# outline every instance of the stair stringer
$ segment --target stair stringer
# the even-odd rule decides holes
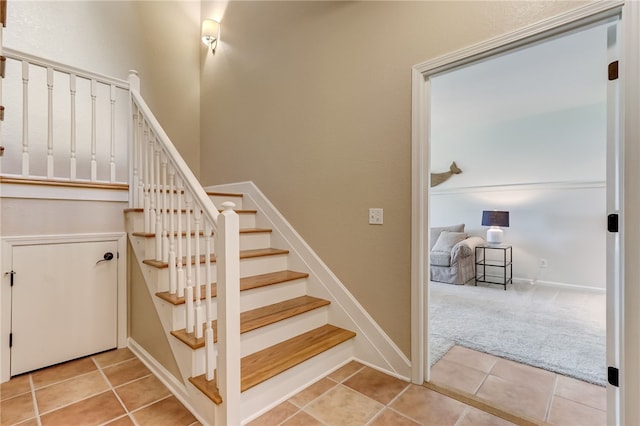
[[[144,259],[148,257],[145,252],[145,244],[144,237],[135,237],[129,232],[130,245],[133,250],[132,254],[140,269],[162,326],[182,377],[175,380],[162,380],[168,376],[174,377],[149,354],[141,353],[139,345],[134,344],[131,349],[138,354],[148,367],[197,418],[204,425],[216,425],[215,421],[219,407],[209,399],[190,383],[188,379],[193,376],[197,367],[195,363],[199,362],[196,353],[188,348],[169,333],[173,330],[173,307],[165,301],[155,296],[157,289],[157,276],[162,272],[143,263]]]
[[[411,362],[339,280],[328,267],[302,238],[252,181],[204,187],[208,191],[245,193],[243,208],[258,210],[256,226],[272,228],[272,243],[279,247],[289,250],[288,264],[290,268],[294,268],[308,272],[308,294],[313,296],[330,300],[329,311],[329,322],[337,326],[355,331],[356,335],[353,345],[353,358],[394,376],[410,381],[411,373]]]

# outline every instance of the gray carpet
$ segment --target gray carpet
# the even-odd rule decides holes
[[[602,386],[606,383],[605,294],[546,288],[524,284],[513,284],[505,292],[502,286],[458,286],[432,282],[430,286],[430,352],[432,365],[446,353],[454,344],[541,368]]]

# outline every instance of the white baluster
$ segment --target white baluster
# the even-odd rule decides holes
[[[186,307],[186,329],[187,333],[194,333],[193,289],[192,260],[191,222],[191,210],[193,206],[192,199],[192,195],[189,188],[185,188],[185,192],[186,216],[185,220],[186,226],[186,293],[185,297]],[[198,263],[195,264],[196,268],[200,266]]]
[[[53,144],[53,97],[54,77],[53,68],[49,67],[47,69],[48,106],[48,117],[47,140],[47,178],[52,179],[54,176],[54,167]]]
[[[214,373],[216,366],[214,339],[214,332],[212,326],[213,317],[212,306],[212,292],[211,288],[212,282],[212,265],[210,260],[212,252],[212,235],[213,231],[208,219],[207,219],[204,226],[205,248],[205,304],[206,318],[205,341],[206,380],[210,381],[214,379]]]
[[[161,183],[161,165],[160,156],[161,154],[159,145],[156,140],[154,152],[154,160],[153,158],[155,176],[154,180],[155,184],[155,202],[156,210],[155,221],[156,219],[155,228],[156,253],[155,257],[157,261],[163,261],[163,250],[162,246],[163,240],[163,225],[162,220],[164,207],[162,204],[162,192],[164,189]]]
[[[154,144],[153,135],[150,130],[147,123],[145,123],[145,128],[147,143],[145,155],[146,155],[146,167],[148,187],[147,192],[147,196],[149,201],[148,218],[148,222],[145,223],[145,232],[150,233],[155,224],[156,219],[155,202],[154,191],[155,187],[154,178]]]
[[[70,180],[74,181],[77,177],[77,163],[76,140],[76,129],[77,125],[76,120],[76,74],[70,74]]]
[[[23,108],[22,131],[22,174],[25,178],[29,176],[29,162],[30,164],[29,155],[29,131],[28,118],[29,114],[28,101],[29,66],[27,61],[22,61],[22,70],[23,92]]]
[[[170,282],[170,288],[169,292],[174,295],[177,291],[176,251],[175,242],[176,238],[175,233],[175,218],[176,214],[175,209],[175,171],[172,165],[169,164],[168,174],[169,176],[169,252],[168,259]],[[181,239],[181,236],[177,237]]]
[[[182,180],[180,176],[178,176],[177,189],[177,210],[176,214],[177,224],[177,270],[176,274],[178,289],[178,297],[184,297],[186,284],[185,277],[185,272],[183,268],[183,248],[184,240],[182,237],[183,222],[182,211],[182,203],[184,190]]]
[[[162,262],[168,262],[169,254],[169,215],[170,215],[168,203],[168,199],[167,174],[168,174],[167,165],[168,160],[166,154],[162,151],[161,156],[162,197]]]
[[[97,83],[95,79],[91,79],[91,104],[92,108],[91,129],[91,181],[94,182],[97,180],[97,171],[96,148],[96,97],[96,93]]]
[[[195,258],[196,260],[194,289],[195,291],[195,334],[196,338],[203,338],[203,324],[205,320],[204,315],[204,310],[201,303],[201,288],[200,247],[200,232],[201,210],[199,205],[196,204],[194,212],[194,222],[195,232],[194,236]]]
[[[138,143],[136,147],[138,158],[138,173],[139,177],[138,192],[138,200],[141,204],[136,207],[144,206],[143,202],[145,195],[145,183],[144,178],[145,174],[144,167],[145,163],[144,162],[145,157],[144,154],[145,145],[143,125],[144,119],[140,110],[139,110],[136,105],[135,110],[137,112],[138,120],[137,131],[138,139]]]
[[[110,182],[116,182],[116,174],[115,151],[115,139],[116,127],[115,118],[116,86],[112,84],[110,87],[110,93],[111,115],[111,132],[110,155]]]

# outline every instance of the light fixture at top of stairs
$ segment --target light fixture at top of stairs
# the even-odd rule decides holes
[[[220,23],[214,20],[210,19],[205,19],[202,24],[202,42],[206,45],[210,47],[213,54],[215,54],[215,50],[217,46],[220,34]]]

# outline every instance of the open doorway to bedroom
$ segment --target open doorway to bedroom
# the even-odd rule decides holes
[[[430,154],[431,186],[428,195],[430,233],[427,260],[430,264],[429,301],[429,342],[432,385],[453,388],[531,420],[560,424],[567,414],[578,410],[590,423],[606,424],[606,327],[607,231],[602,222],[607,213],[607,92],[608,36],[617,29],[616,19],[590,26],[430,77]],[[487,228],[482,212],[508,212],[508,227],[503,227],[503,242],[487,246]]]

